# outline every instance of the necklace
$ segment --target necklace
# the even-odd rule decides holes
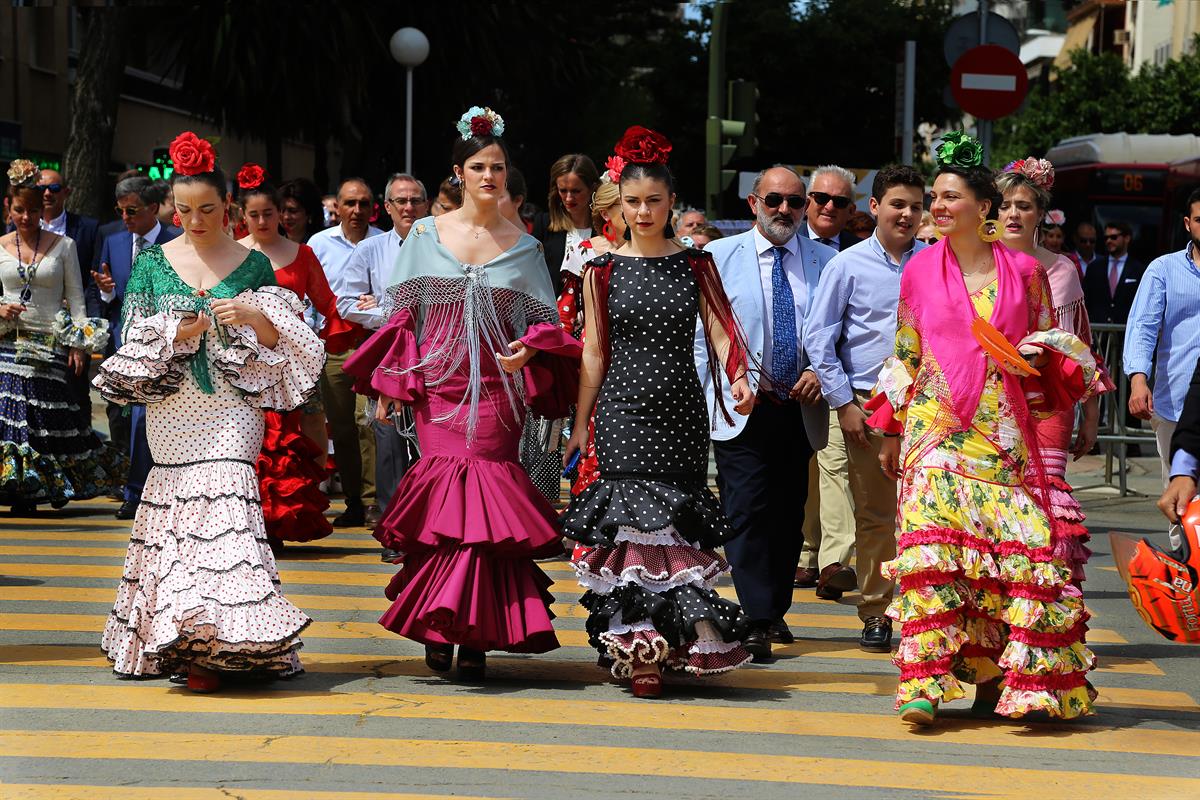
[[[472,234],[474,239],[478,239],[490,229],[485,225],[481,228],[476,229],[475,226],[468,222],[463,221],[465,225],[467,225],[468,229]]]
[[[27,269],[23,259],[21,244],[21,237],[19,231],[15,237],[18,267],[17,266],[18,276],[24,283],[20,294],[20,302],[25,305],[32,297],[31,285],[36,275],[37,269],[40,263],[37,259],[40,246],[41,228],[39,227],[32,258]]]

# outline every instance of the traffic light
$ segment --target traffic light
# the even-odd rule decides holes
[[[706,120],[706,187],[707,207],[710,214],[717,217],[720,209],[720,197],[732,184],[737,174],[735,170],[724,169],[734,157],[753,157],[757,144],[757,118],[756,107],[758,93],[755,82],[736,80],[729,82],[726,106],[726,118],[711,116]]]
[[[152,155],[152,162],[146,170],[148,177],[153,180],[170,180],[174,170],[172,161],[169,156],[169,152],[168,148],[162,147],[153,148]]]

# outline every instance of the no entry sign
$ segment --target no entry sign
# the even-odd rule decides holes
[[[951,79],[951,90],[954,98],[963,110],[978,118],[989,120],[1000,118],[1012,113],[1022,104],[1028,88],[1028,79],[1025,67],[1018,57],[1003,47],[996,45],[983,45],[968,50],[953,65]]]

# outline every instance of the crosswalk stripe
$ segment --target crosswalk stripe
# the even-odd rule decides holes
[[[0,601],[17,601],[53,603],[77,603],[81,602],[111,604],[116,593],[111,589],[83,588],[64,589],[59,587],[32,586],[28,587],[0,587]],[[337,610],[382,612],[391,605],[384,597],[362,597],[327,595],[293,594],[289,592],[287,596],[292,603],[305,610]],[[857,617],[844,614],[794,613],[785,616],[785,623],[796,629],[814,628],[859,631],[863,625]],[[572,619],[585,619],[589,612],[577,603],[553,603],[550,610],[559,618]],[[1089,641],[1093,643],[1123,644],[1127,641],[1117,632],[1101,628],[1091,628],[1088,632]]]
[[[0,683],[0,707],[15,709],[125,710],[135,712],[346,716],[449,720],[514,724],[618,727],[895,740],[908,738],[908,731],[888,715],[675,704],[659,716],[630,712],[641,703],[506,697],[502,703],[481,703],[471,695],[441,695],[382,691],[345,693],[254,689],[225,691],[198,704],[192,695],[143,685],[125,686]],[[1077,724],[1053,725],[1053,735],[1042,736],[1001,726],[978,726],[974,720],[946,719],[938,728],[937,744],[1119,752],[1200,758],[1200,733],[1172,730],[1134,729]]]
[[[0,630],[97,632],[103,630],[107,619],[107,615],[0,613]],[[774,652],[779,655],[865,660],[888,662],[891,654],[864,652],[854,645],[836,641],[801,639],[792,644],[775,646]],[[303,637],[307,639],[395,639],[396,635],[374,622],[329,622],[315,621],[305,630]],[[1127,674],[1152,675],[1164,675],[1151,660],[1124,657],[1104,657],[1097,671]],[[590,648],[586,631],[559,628],[556,632],[561,646]]]
[[[816,693],[836,693],[890,697],[895,693],[896,673],[858,673],[790,671],[772,668],[749,667],[728,673],[697,679],[668,673],[666,682],[737,689]],[[543,682],[596,684],[614,681],[606,670],[591,667],[586,661],[556,659],[552,656],[525,657],[494,653],[488,659],[489,681],[513,681],[532,685]],[[422,656],[317,652],[307,647],[300,653],[305,671],[316,674],[368,674],[383,677],[427,677],[431,675]],[[57,645],[0,645],[0,663],[12,666],[40,667],[109,668],[109,664],[96,647]],[[1148,689],[1100,687],[1100,702],[1107,706],[1162,709],[1190,713],[1200,712],[1200,705],[1186,692]]]
[[[158,787],[136,786],[105,786],[70,784],[8,784],[0,782],[0,792],[6,800],[78,800],[83,797],[89,800],[162,800],[167,797],[173,800],[229,800],[234,797],[244,800],[296,800],[298,793],[293,790],[272,790],[247,788],[239,784],[235,789],[181,787],[177,785]],[[304,800],[451,800],[449,795],[382,792],[355,792],[313,791],[306,788],[302,792]],[[477,796],[469,797],[455,794],[452,800],[498,800],[502,799]]]
[[[1077,796],[1198,796],[1200,779],[1044,769],[1011,768],[959,763],[908,762],[631,747],[542,744],[509,742],[320,736],[104,731],[32,731],[0,730],[0,752],[15,758],[88,759],[112,758],[115,754],[137,753],[142,761],[235,762],[269,764],[327,764],[469,770],[485,769],[512,772],[576,773],[581,769],[599,775],[623,775],[880,788],[927,792],[932,786],[995,787],[978,793],[988,797],[1044,796],[1049,786],[1067,787]]]

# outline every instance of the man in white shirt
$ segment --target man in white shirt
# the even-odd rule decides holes
[[[386,289],[402,243],[416,221],[428,214],[428,201],[425,186],[412,175],[397,172],[388,179],[384,195],[384,207],[393,222],[392,230],[363,241],[353,250],[342,274],[337,303],[339,312],[343,319],[359,324],[369,330],[377,330],[385,321],[381,307]],[[373,420],[375,447],[375,501],[381,510],[386,510],[396,486],[416,455],[402,434],[403,425],[385,425]],[[384,561],[393,561],[396,554],[385,550]]]
[[[356,346],[345,353],[328,353],[321,384],[321,394],[331,431],[335,458],[346,502],[346,510],[332,521],[335,527],[355,527],[378,521],[380,510],[374,503],[376,491],[374,469],[375,446],[374,435],[366,423],[366,398],[356,396],[353,391],[353,378],[342,371],[343,364],[355,352]],[[383,233],[369,224],[374,203],[373,192],[362,178],[351,178],[342,182],[337,194],[338,224],[314,234],[308,242],[322,265],[332,291],[338,298],[354,296],[345,285],[346,267],[358,242]],[[359,425],[355,414],[363,418],[365,424]]]

